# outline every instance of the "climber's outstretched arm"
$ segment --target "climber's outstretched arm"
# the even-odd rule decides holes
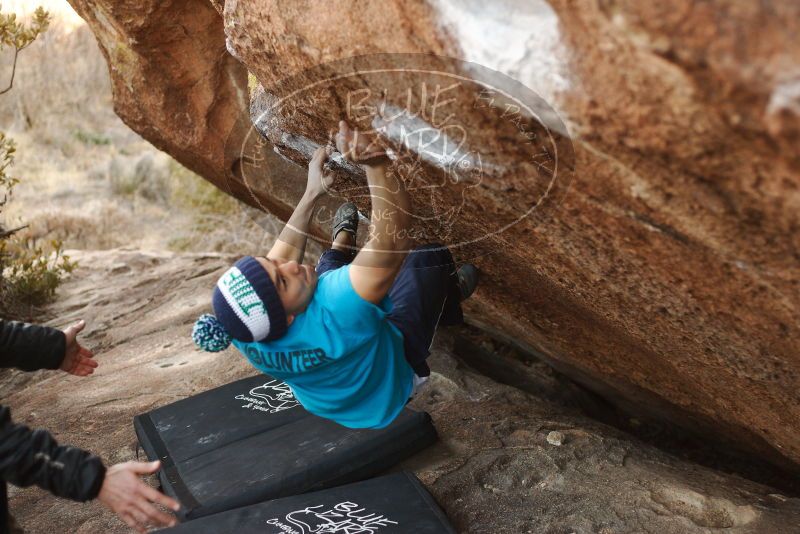
[[[345,157],[364,166],[366,173],[371,196],[371,220],[368,239],[350,266],[350,279],[354,289],[365,300],[377,304],[385,297],[392,285],[410,248],[411,241],[407,234],[410,223],[410,199],[401,180],[392,173],[388,172],[388,158],[374,146],[374,138],[350,129],[346,122],[342,121],[337,136],[337,147]]]
[[[301,264],[304,256],[309,227],[314,207],[318,199],[322,197],[334,178],[323,170],[323,165],[332,151],[332,147],[320,147],[315,152],[309,164],[307,186],[304,194],[284,227],[275,243],[267,255],[268,259],[282,259],[286,261],[294,260]]]

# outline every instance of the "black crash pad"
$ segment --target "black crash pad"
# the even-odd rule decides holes
[[[191,519],[273,499],[290,496],[361,480],[376,475],[434,442],[436,433],[428,414],[406,408],[390,426],[379,430],[352,430],[309,413],[302,408],[284,383],[263,374],[217,388],[135,417],[134,426],[140,443],[150,460],[160,459],[163,465],[159,475],[165,493],[178,499],[183,506],[179,518]]]
[[[333,534],[446,534],[455,533],[443,512],[413,474],[401,472],[356,483],[297,496],[284,498],[220,513],[159,531],[165,534]]]

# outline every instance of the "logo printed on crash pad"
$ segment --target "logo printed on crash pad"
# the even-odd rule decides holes
[[[299,405],[299,403],[288,385],[278,380],[272,380],[264,384],[251,389],[248,395],[241,394],[236,396],[235,399],[246,401],[242,408],[271,413],[275,413],[293,408]]]
[[[326,510],[324,505],[311,506],[288,513],[283,520],[273,518],[266,521],[267,524],[277,527],[276,534],[373,534],[380,531],[382,527],[400,524],[383,515],[370,512],[365,508],[354,502],[344,501]]]

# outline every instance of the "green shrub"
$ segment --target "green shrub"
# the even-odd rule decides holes
[[[37,245],[24,240],[12,240],[0,240],[0,265],[4,269],[0,281],[0,313],[7,317],[30,317],[34,308],[50,302],[55,295],[56,290],[65,275],[71,272],[76,267],[76,263],[63,253],[61,241],[51,241],[47,246]]]
[[[39,6],[35,11],[30,25],[17,22],[15,13],[8,14],[0,13],[0,52],[7,47],[12,47],[14,50],[12,69],[8,86],[0,90],[0,94],[4,94],[12,89],[16,70],[17,60],[20,52],[30,45],[40,34],[47,30],[51,20],[49,13]]]
[[[75,263],[63,254],[61,242],[55,240],[43,245],[35,240],[22,238],[18,233],[24,226],[7,230],[0,226],[0,313],[5,317],[29,317],[34,307],[44,304],[52,299],[59,284],[65,275],[74,269]],[[13,141],[0,132],[0,196],[0,211],[11,198],[14,187],[19,180],[8,175],[7,170],[13,163],[15,148]]]
[[[0,226],[0,312],[4,317],[27,318],[32,315],[32,309],[51,300],[64,275],[72,271],[76,265],[63,252],[61,243],[55,240],[45,245],[31,239],[22,238],[18,232],[25,226],[9,229]],[[49,25],[50,15],[41,8],[37,8],[30,26],[17,22],[14,14],[0,14],[0,51],[11,46],[14,50],[12,70],[8,86],[0,91],[0,95],[12,89],[18,54],[36,39]],[[18,179],[8,174],[8,170],[13,163],[16,150],[15,144],[4,132],[0,132],[0,212],[11,197]]]
[[[105,146],[110,144],[111,140],[109,137],[99,133],[93,132],[88,132],[81,129],[77,129],[73,131],[74,137],[83,144],[95,146]]]

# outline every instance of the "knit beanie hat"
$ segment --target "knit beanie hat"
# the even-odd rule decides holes
[[[231,338],[246,342],[259,341],[270,341],[281,337],[287,332],[287,317],[275,286],[268,273],[258,261],[251,256],[246,256],[238,261],[219,278],[212,296],[212,304],[216,317],[207,314],[200,317],[194,326],[192,336],[196,344],[205,351],[215,352],[223,350],[231,344]]]

